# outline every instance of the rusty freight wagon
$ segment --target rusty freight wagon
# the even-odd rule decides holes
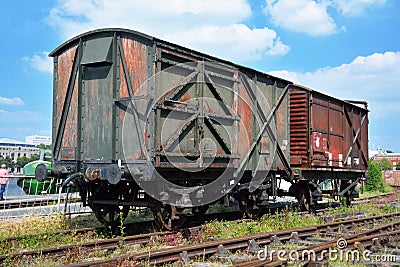
[[[309,205],[310,194],[316,201],[320,198],[324,190],[319,189],[324,185],[330,189],[328,193],[348,201],[357,196],[357,190],[352,190],[361,178],[365,177],[365,173],[368,167],[368,116],[367,103],[362,101],[343,101],[305,87],[300,85],[292,85],[290,89],[290,164],[295,176],[301,178],[300,182],[292,188],[302,200],[300,205]]]
[[[78,186],[83,204],[90,206],[100,221],[110,225],[117,224],[120,212],[125,216],[131,207],[150,207],[158,224],[162,227],[169,228],[180,223],[190,214],[206,212],[209,203],[235,198],[246,215],[253,216],[277,196],[289,193],[279,187],[281,179],[293,183],[290,192],[305,204],[315,202],[320,187],[318,183],[331,170],[349,168],[347,161],[354,163],[358,152],[358,168],[351,175],[326,177],[332,179],[340,186],[335,195],[354,191],[354,182],[361,177],[366,167],[361,156],[366,141],[364,128],[360,129],[363,139],[358,138],[358,123],[343,124],[346,142],[353,137],[356,141],[339,145],[352,147],[348,155],[342,152],[342,166],[334,153],[326,166],[315,165],[317,150],[308,149],[316,142],[296,143],[294,155],[291,151],[296,133],[291,130],[293,110],[290,103],[298,86],[288,81],[137,32],[124,29],[101,29],[80,35],[64,43],[50,54],[54,59],[53,114],[53,167],[49,170],[40,165],[36,170],[36,178],[41,181],[49,176],[63,178],[65,186],[71,185]],[[304,134],[321,135],[321,145],[326,137],[331,151],[338,144],[332,136],[338,133],[328,130],[328,137],[314,129]],[[354,111],[347,110],[350,106],[366,116],[367,111],[344,102],[343,116],[354,116]],[[323,170],[320,175],[308,176],[308,172]],[[347,183],[346,192],[337,192]],[[308,115],[304,119],[310,120],[315,115]],[[305,156],[299,153],[306,146]]]

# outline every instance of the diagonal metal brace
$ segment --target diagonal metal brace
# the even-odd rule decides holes
[[[355,133],[352,144],[349,149],[347,154],[343,162],[343,166],[344,165],[346,164],[349,157],[352,151],[355,144],[356,142],[360,148],[360,144],[358,140],[359,135],[362,129],[362,127],[366,118],[366,116],[365,114],[362,118],[360,126],[356,133]],[[365,157],[363,153],[363,161],[364,159],[365,163],[368,163],[364,157]],[[354,130],[353,133],[354,135]]]
[[[273,118],[284,99],[289,89],[290,84],[288,84],[284,89],[279,98],[276,104],[271,111],[266,119],[266,120],[263,125],[255,140],[241,162],[237,170],[235,171],[234,176],[237,179],[238,175],[242,173],[245,167],[248,163],[250,158],[254,151],[257,145],[261,139],[264,133],[267,129],[269,126],[269,124]]]

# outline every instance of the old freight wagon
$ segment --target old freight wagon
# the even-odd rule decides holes
[[[234,196],[245,215],[254,216],[278,195],[289,194],[296,196],[305,210],[320,197],[320,182],[330,179],[336,185],[328,192],[333,195],[350,197],[357,180],[364,176],[367,165],[367,110],[347,102],[338,100],[294,84],[289,81],[229,62],[134,31],[123,29],[101,29],[80,35],[64,43],[50,54],[54,60],[53,114],[53,167],[49,170],[40,165],[36,170],[36,178],[41,181],[49,176],[65,178],[65,185],[78,185],[83,203],[90,206],[101,221],[111,225],[118,222],[118,213],[126,215],[130,207],[145,206],[152,208],[156,221],[163,227],[171,228],[174,222],[181,222],[189,214],[206,212],[208,204]],[[288,193],[279,187],[281,179],[293,184]]]
[[[352,189],[358,178],[365,177],[365,173],[368,167],[368,116],[367,103],[362,101],[345,101],[334,98],[300,85],[292,85],[290,91],[290,148],[290,165],[296,176],[305,180],[311,190],[305,193],[305,198],[301,205],[310,205],[307,199],[312,192],[315,199],[319,198],[323,190],[317,189],[327,182],[330,182],[333,191],[326,192],[340,198],[347,197],[350,202],[353,196],[357,196],[357,192]],[[300,181],[293,189],[298,192],[304,188],[304,182]]]

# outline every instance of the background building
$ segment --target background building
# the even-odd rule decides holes
[[[20,141],[7,138],[0,138],[0,157],[1,155],[4,159],[8,156],[16,163],[17,159],[24,156],[30,158],[34,154],[40,154],[40,149],[35,147],[35,145]]]
[[[25,138],[25,142],[29,144],[38,145],[42,144],[49,145],[51,144],[51,137],[49,136],[43,136],[34,135],[30,136],[26,136]]]
[[[373,158],[374,161],[378,162],[385,158],[387,158],[391,163],[394,171],[395,169],[396,171],[396,166],[400,164],[400,153],[384,153],[386,154],[379,155],[375,155]]]

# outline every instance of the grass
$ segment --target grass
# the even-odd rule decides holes
[[[242,220],[240,223],[232,221],[213,221],[205,224],[202,238],[205,240],[209,238],[217,239],[218,238],[229,238],[254,234],[274,231],[292,228],[298,228],[298,227],[315,225],[321,223],[320,219],[314,215],[301,216],[295,212],[287,210],[279,213],[278,212],[273,215],[264,215],[261,219],[256,221]]]
[[[65,218],[65,223],[71,228],[75,228],[75,229],[79,228],[100,227],[104,226],[97,220],[96,216],[92,213],[87,213],[89,214],[77,215]],[[153,218],[152,212],[148,209],[143,209],[145,210],[140,210],[136,211],[132,210],[129,212],[127,217],[123,223],[137,222],[149,220],[152,220]]]
[[[73,244],[79,245],[80,243],[101,238],[94,232],[90,232],[86,234],[81,234],[74,231],[74,227],[69,224],[63,215],[59,214],[58,215],[40,216],[31,216],[7,220],[2,221],[2,226],[0,229],[0,254],[16,253],[25,250],[33,250],[57,246]],[[64,232],[69,230],[71,232]],[[10,238],[14,238],[11,241]]]
[[[365,191],[365,190],[361,193],[360,191],[360,199],[371,197],[377,196],[389,193],[392,193],[393,191],[392,187],[389,185],[385,183],[384,182],[383,187],[384,187],[383,192],[379,191]]]
[[[2,226],[0,229],[0,239],[12,237],[17,237],[29,235],[45,234],[45,233],[64,230],[68,230],[68,227],[65,222],[63,216],[59,215],[46,216],[46,217],[32,215],[32,216],[20,218],[6,220],[2,221]]]
[[[377,206],[370,202],[364,202],[366,203],[361,203],[347,207],[346,206],[342,206],[334,208],[330,208],[326,209],[325,214],[331,215],[345,213],[352,213],[354,214],[359,213],[363,213],[368,216],[372,216],[385,214],[390,213],[399,212],[399,208],[387,205],[381,206]]]
[[[304,216],[302,216],[297,212],[287,209],[282,212],[277,212],[272,215],[265,215],[260,219],[256,221],[252,220],[243,220],[239,223],[234,221],[212,221],[205,224],[201,236],[198,237],[198,240],[203,241],[210,239],[229,238],[254,234],[274,231],[299,227],[316,225],[322,223],[320,218],[311,214]],[[372,216],[398,212],[400,211],[397,207],[393,207],[388,205],[381,206],[377,206],[370,202],[360,203],[360,204],[347,207],[346,206],[342,206],[335,208],[328,208],[325,213],[326,214],[331,215],[345,213],[350,213],[354,214],[359,213],[363,213],[367,216]]]

